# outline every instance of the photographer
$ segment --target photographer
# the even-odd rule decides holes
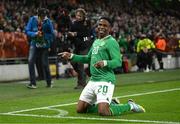
[[[72,51],[76,54],[84,55],[87,54],[88,51],[91,45],[91,41],[90,36],[91,36],[90,31],[90,25],[86,19],[86,13],[84,9],[80,8],[75,11],[75,19],[76,19],[72,24],[68,33],[68,38],[70,38],[71,42],[72,43],[74,47],[74,51]],[[86,74],[84,68],[84,64],[75,62],[73,62],[71,63],[74,69],[78,74],[77,86],[73,89],[79,89],[84,88],[84,87],[86,84]]]

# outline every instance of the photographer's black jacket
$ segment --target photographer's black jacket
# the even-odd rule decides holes
[[[72,44],[75,46],[75,52],[81,51],[86,49],[90,48],[91,44],[91,35],[90,31],[91,32],[89,24],[86,22],[82,21],[78,22],[80,21],[74,21],[71,26],[70,31],[73,32],[77,32],[77,36],[76,36],[72,38],[71,39]]]

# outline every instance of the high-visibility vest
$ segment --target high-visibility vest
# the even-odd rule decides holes
[[[139,52],[145,48],[150,49],[154,49],[155,47],[154,43],[149,39],[147,38],[143,38],[145,39],[139,40],[139,42],[137,44],[137,52]]]

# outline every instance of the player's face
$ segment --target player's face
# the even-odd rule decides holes
[[[98,27],[98,34],[100,38],[107,37],[105,36],[109,35],[110,29],[110,25],[108,21],[104,19],[101,19],[99,22],[97,29]]]

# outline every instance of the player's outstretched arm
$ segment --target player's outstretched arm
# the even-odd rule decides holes
[[[70,60],[74,62],[88,63],[89,63],[89,59],[87,55],[78,55],[68,52],[61,52],[63,53],[59,53],[58,56],[63,59],[66,60]]]

